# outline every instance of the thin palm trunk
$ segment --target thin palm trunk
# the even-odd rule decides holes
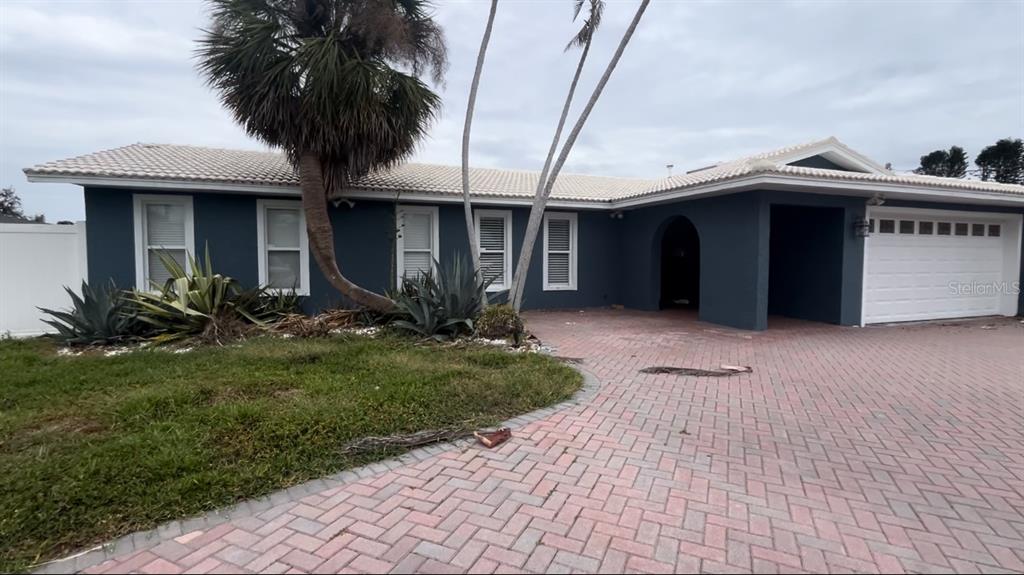
[[[524,287],[527,274],[546,205],[554,184],[584,126],[634,33],[651,0],[642,0],[633,19],[624,34],[612,58],[590,97],[585,107],[562,147],[559,157],[547,179],[543,192],[535,198],[525,234],[517,275],[522,274],[518,285]],[[514,309],[518,312],[521,306],[523,289],[519,287],[512,302]]]
[[[317,264],[328,281],[346,297],[356,304],[378,311],[389,311],[394,305],[390,299],[365,289],[353,283],[342,275],[336,261],[333,230],[328,211],[328,204],[321,163],[315,154],[304,154],[299,158],[298,173],[310,247]]]
[[[469,149],[471,128],[477,94],[486,53],[495,17],[498,0],[492,0],[489,14],[479,51],[469,96],[462,140],[462,185],[466,226],[473,265],[476,274],[482,274],[479,249],[472,210],[470,194],[469,167]],[[483,300],[486,306],[486,296]]]
[[[567,119],[578,83],[588,55],[592,39],[592,35],[585,43],[573,78],[543,167],[537,183],[535,198],[540,197],[544,190],[550,168],[558,148],[558,144]],[[527,269],[530,263],[529,251],[524,249],[520,254],[512,281],[509,299],[517,311],[520,308]],[[529,222],[539,221],[544,209],[535,202],[532,207]],[[534,240],[529,243],[529,250],[532,251]],[[529,223],[526,234],[529,236]],[[539,215],[535,217],[534,213],[539,211]]]

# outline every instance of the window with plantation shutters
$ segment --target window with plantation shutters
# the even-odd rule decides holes
[[[544,216],[544,290],[550,291],[565,290],[575,290],[577,285],[577,221],[576,214],[549,213]]]
[[[512,274],[511,267],[511,211],[479,210],[475,214],[475,220],[481,267],[484,278],[490,281],[487,291],[503,291],[509,289]]]
[[[397,216],[397,264],[398,286],[404,276],[411,278],[431,269],[434,261],[438,259],[438,211],[436,207],[420,206],[399,206]]]
[[[305,224],[305,216],[300,202],[284,200],[258,200],[257,205],[257,238],[259,249],[258,273],[260,285],[275,291],[293,292],[298,295],[309,295],[309,266],[308,237]]]
[[[192,196],[165,196],[136,194],[133,198],[134,218],[136,281],[136,289],[149,290],[159,289],[172,275],[163,262],[161,255],[171,258],[187,271],[188,254],[194,254],[194,237]]]

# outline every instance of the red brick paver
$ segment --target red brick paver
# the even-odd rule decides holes
[[[528,314],[528,327],[562,356],[576,357],[604,383],[599,392],[583,404],[515,430],[513,440],[496,450],[453,451],[255,514],[99,565],[89,572],[383,572],[537,572],[842,571],[887,572],[1024,570],[1024,324],[1007,319],[946,325],[852,328],[779,320],[765,333],[741,332],[699,323],[686,314],[599,310]],[[656,365],[714,368],[724,363],[752,366],[753,373],[720,378],[638,374],[640,368]]]

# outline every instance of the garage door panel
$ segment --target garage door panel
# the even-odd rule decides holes
[[[965,290],[958,286],[993,285],[1007,280],[1006,253],[1008,241],[1004,235],[990,236],[989,222],[957,217],[946,220],[932,215],[915,218],[909,214],[889,215],[881,213],[874,218],[896,220],[896,225],[883,228],[896,231],[909,228],[900,221],[914,221],[913,233],[880,233],[881,226],[875,227],[869,238],[865,266],[864,316],[867,323],[967,317],[999,314],[1002,302],[1000,294]],[[944,221],[950,225],[940,227],[951,231],[950,235],[938,235],[939,223]],[[968,230],[968,235],[954,235],[958,228]],[[973,235],[974,230],[985,230],[985,236]],[[932,222],[921,227],[921,221]],[[976,223],[985,228],[975,228]]]

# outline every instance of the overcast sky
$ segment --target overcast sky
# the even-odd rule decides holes
[[[654,0],[572,155],[566,171],[656,178],[672,163],[678,171],[754,152],[833,135],[878,161],[911,170],[921,154],[958,143],[972,156],[998,138],[1024,136],[1024,1],[911,2],[701,2]],[[259,149],[233,122],[195,73],[192,52],[207,15],[202,0],[25,2],[0,0],[0,185],[16,185],[28,213],[45,213],[49,221],[84,218],[82,195],[77,186],[27,183],[22,167],[139,141]],[[574,31],[570,0],[501,0],[482,84],[473,131],[472,164],[478,166],[539,169],[578,54],[561,50]],[[487,10],[486,1],[437,2],[436,13],[447,34],[452,64],[443,88],[444,112],[417,153],[417,161],[457,164],[468,85]],[[610,1],[580,93],[588,94],[637,6],[636,0]]]

